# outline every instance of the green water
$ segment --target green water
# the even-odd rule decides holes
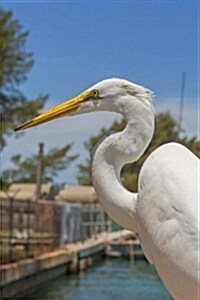
[[[133,300],[131,299],[140,300],[171,300],[171,298],[163,285],[157,276],[153,267],[143,260],[138,260],[131,264],[129,260],[118,258],[113,259],[104,259],[101,263],[95,264],[91,269],[77,275],[63,276],[49,282],[41,287],[33,293],[26,296],[26,299],[41,299],[39,300],[47,299],[58,300],[62,299],[67,300]]]

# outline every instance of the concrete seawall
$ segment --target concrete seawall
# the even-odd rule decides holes
[[[103,233],[94,238],[88,240],[84,242],[80,242],[73,244],[66,245],[60,249],[29,259],[22,260],[18,262],[6,264],[1,266],[1,297],[4,299],[20,298],[32,289],[51,279],[58,277],[60,275],[65,274],[76,273],[91,266],[96,258],[99,257],[105,253],[107,245],[116,239],[120,238],[124,238],[126,239],[132,236],[132,232],[125,230],[109,233]]]

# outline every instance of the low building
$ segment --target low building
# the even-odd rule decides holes
[[[7,200],[8,196],[7,193],[1,190],[0,191],[0,199],[3,200]]]
[[[36,199],[36,184],[32,183],[15,183],[10,185],[8,191],[8,195],[12,195],[15,200],[31,200],[35,201]],[[50,184],[42,184],[41,187],[41,195],[40,200],[52,200],[54,199],[53,190],[53,186]]]

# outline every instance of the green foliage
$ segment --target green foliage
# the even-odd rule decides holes
[[[24,50],[26,39],[28,35],[28,32],[22,32],[22,28],[18,21],[14,20],[11,12],[7,12],[1,9],[0,12],[0,19],[2,28],[1,31],[0,41],[1,51],[2,67],[2,71],[0,75],[0,80],[3,87],[11,89],[26,79],[26,74],[30,69],[33,65],[32,54],[27,52]]]
[[[200,142],[194,137],[190,139],[186,137],[180,139],[179,133],[178,124],[169,113],[161,113],[156,116],[156,125],[154,135],[151,142],[149,146],[141,158],[137,162],[130,164],[124,166],[121,173],[122,181],[127,188],[131,191],[137,191],[137,181],[141,166],[150,154],[152,152],[161,145],[172,141],[174,142],[178,142],[184,145],[199,157],[200,157]],[[96,143],[106,132],[123,130],[125,126],[125,121],[121,120],[120,122],[114,122],[110,128],[106,130],[105,128],[96,136],[91,137],[89,141],[85,145],[86,149],[90,152]],[[85,164],[78,166],[79,170],[79,174],[77,178],[80,184],[87,185],[92,185],[91,175],[90,171],[91,167],[91,163],[88,159]]]
[[[36,183],[36,174],[38,159],[37,155],[34,155],[25,159],[22,158],[20,154],[19,154],[12,157],[11,160],[15,167],[3,171],[3,179],[2,183],[4,190],[10,183],[17,182],[23,182]],[[43,182],[53,182],[53,178],[57,176],[59,172],[67,168],[71,162],[77,158],[77,155],[70,155],[67,153],[71,150],[72,144],[71,144],[59,149],[55,148],[50,150],[43,158]]]
[[[19,89],[19,85],[25,81],[27,73],[32,67],[34,62],[31,54],[25,50],[25,44],[28,36],[28,32],[23,31],[21,26],[17,20],[14,20],[11,12],[0,9],[0,16],[1,32],[0,37],[1,59],[1,66],[0,79],[1,89],[0,93],[1,101],[1,122],[2,138],[0,142],[3,148],[6,144],[6,136],[11,135],[15,127],[21,123],[37,114],[43,107],[47,96],[39,96],[35,99],[27,99]]]
[[[87,159],[85,164],[84,165],[80,164],[78,166],[79,171],[79,175],[77,177],[79,184],[84,185],[90,186],[92,185],[91,172],[91,161],[88,159]],[[107,130],[104,128],[102,128],[100,132],[97,136],[92,136],[89,141],[84,143],[84,145],[88,152],[91,153],[92,150],[96,143],[106,134]]]
[[[79,171],[79,175],[77,177],[79,184],[82,185],[90,186],[92,185],[91,174],[91,168],[90,166],[91,164],[89,159],[87,159],[85,163],[85,165],[79,164],[78,167]]]

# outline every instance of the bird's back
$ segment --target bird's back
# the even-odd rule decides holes
[[[198,243],[199,233],[198,228],[199,208],[198,204],[199,188],[199,160],[195,155],[182,145],[174,143],[170,143],[160,147],[151,154],[146,161],[143,166],[140,173],[138,191],[138,215],[139,233],[145,254],[150,261],[154,264],[160,276],[175,299],[197,299],[199,275],[198,248]]]

